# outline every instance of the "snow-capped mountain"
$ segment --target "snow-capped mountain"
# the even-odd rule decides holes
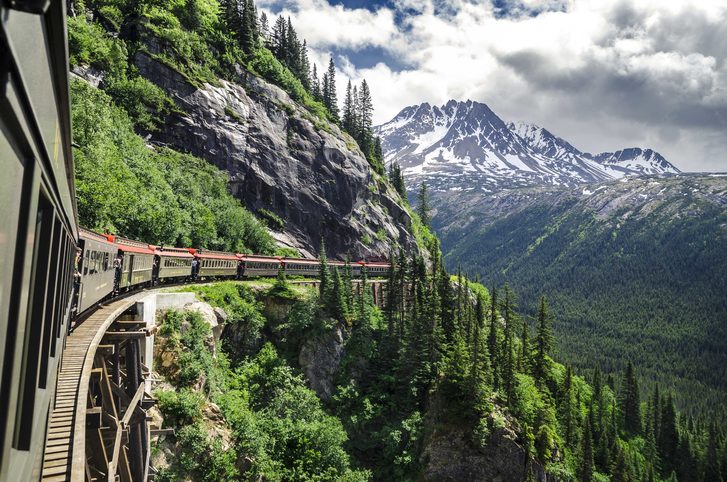
[[[426,181],[434,190],[476,190],[491,191],[519,186],[552,185],[572,186],[585,183],[605,181],[632,175],[675,173],[681,172],[657,153],[649,149],[632,148],[595,155],[582,152],[566,141],[543,128],[525,123],[506,123],[485,104],[471,101],[461,102],[451,100],[443,106],[432,106],[428,103],[407,107],[390,121],[375,128],[375,133],[381,137],[386,163],[397,162],[402,168],[406,177],[415,183]]]

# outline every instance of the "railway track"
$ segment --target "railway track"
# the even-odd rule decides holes
[[[84,480],[86,461],[86,412],[89,383],[98,346],[107,330],[121,315],[135,304],[137,300],[151,292],[140,292],[123,299],[113,301],[100,307],[92,313],[68,336],[59,374],[57,388],[49,418],[46,447],[43,459],[43,469],[42,480],[49,482]]]

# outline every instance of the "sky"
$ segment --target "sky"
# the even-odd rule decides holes
[[[372,89],[376,124],[387,122],[406,106],[427,102],[440,105],[450,99],[482,101],[506,121],[523,121],[540,125],[584,151],[596,153],[630,147],[649,147],[659,152],[683,171],[727,171],[727,0],[256,0],[256,6],[270,15],[289,15],[299,35],[307,40],[312,61],[325,68],[331,55],[337,64],[337,84],[340,100],[348,78],[358,84],[364,77]]]

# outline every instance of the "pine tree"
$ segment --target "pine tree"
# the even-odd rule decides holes
[[[614,460],[611,470],[611,481],[616,482],[636,482],[636,479],[626,458],[626,454],[620,444],[617,444]]]
[[[370,308],[372,303],[371,298],[370,288],[368,284],[368,270],[365,265],[361,267],[361,276],[359,288],[359,294],[357,306],[357,318],[360,320],[368,320],[369,318]]]
[[[334,267],[333,271],[331,293],[329,299],[330,302],[328,308],[328,312],[338,321],[344,321],[346,316],[346,308],[345,295],[343,285],[343,281],[338,267]]]
[[[256,47],[258,34],[257,22],[257,18],[254,5],[252,0],[242,0],[241,25],[238,33],[241,47],[244,53],[248,55],[252,54]]]
[[[423,182],[420,187],[420,189],[417,198],[418,202],[417,207],[417,213],[419,216],[421,221],[425,226],[430,227],[431,221],[431,207],[429,197],[428,187],[426,183]]]
[[[535,379],[542,383],[545,379],[548,367],[548,354],[552,348],[553,340],[553,335],[550,317],[548,311],[547,301],[545,296],[541,296],[540,307],[538,315],[538,325],[536,339],[536,350],[534,371]]]
[[[387,295],[385,311],[387,324],[388,337],[389,341],[394,341],[396,332],[397,311],[400,310],[398,296],[399,292],[397,288],[397,279],[399,266],[397,264],[392,251],[390,258],[390,268],[387,279],[386,291]]]
[[[502,381],[504,386],[508,406],[513,406],[515,387],[515,364],[513,354],[514,325],[516,321],[514,296],[508,285],[505,285],[504,291],[505,295],[504,303],[501,311],[504,315],[505,327],[504,333],[505,337],[503,349],[504,351],[500,364],[503,372],[503,377]]]
[[[281,16],[277,18],[273,27],[271,42],[271,49],[276,58],[282,62],[285,63],[286,48],[288,44],[287,37],[287,24],[284,18]]]
[[[334,122],[338,122],[339,118],[338,104],[337,97],[335,75],[335,64],[333,58],[330,56],[328,70],[324,76],[323,99],[324,104],[328,109]]]
[[[489,369],[487,346],[485,334],[485,300],[482,294],[478,294],[476,302],[476,313],[471,345],[472,363],[470,385],[469,389],[473,397],[473,403],[477,403],[481,395],[485,393],[485,388],[488,383],[487,377],[490,370]],[[462,339],[457,332],[457,339]]]
[[[568,364],[566,371],[563,387],[562,407],[563,433],[566,446],[570,448],[574,448],[576,439],[574,432],[577,420],[577,416],[574,412],[573,407],[573,397],[572,368]],[[593,451],[591,446],[591,463],[593,458]],[[589,421],[589,433],[591,430],[592,425]],[[592,433],[590,433],[591,439],[592,444]]]
[[[384,157],[381,141],[381,139],[379,136],[375,136],[374,141],[374,150],[373,154],[374,158],[375,159],[381,164],[383,165]]]
[[[349,257],[347,255],[345,262],[342,278],[342,287],[344,302],[344,317],[348,318],[353,314],[354,310],[353,284],[352,271]]]
[[[353,133],[353,123],[354,107],[352,93],[352,85],[350,79],[347,84],[343,107],[342,127],[351,134]]]
[[[671,393],[668,396],[662,399],[661,403],[660,430],[657,436],[657,443],[662,463],[662,474],[666,475],[677,469],[677,461],[679,446],[679,438],[676,425],[676,414]]]
[[[298,77],[302,84],[305,89],[309,91],[311,90],[310,63],[308,56],[307,42],[305,39],[300,47],[298,56],[299,60],[298,59],[299,70]]]
[[[586,418],[586,422],[583,431],[583,443],[582,448],[581,461],[578,472],[578,480],[581,482],[591,482],[593,478],[594,468],[593,443],[592,436],[591,424],[588,418]]]
[[[262,12],[259,19],[259,26],[260,34],[265,46],[269,46],[270,36],[270,28],[268,19],[266,13]]]
[[[358,130],[358,141],[361,148],[369,161],[373,156],[373,133],[372,129],[373,121],[373,105],[370,91],[365,78],[361,84],[359,91],[358,102],[358,119],[359,123]]]
[[[322,238],[319,253],[319,303],[322,308],[329,306],[329,278],[330,276],[328,267],[324,241]]]
[[[718,452],[718,443],[716,429],[713,422],[709,429],[707,448],[704,461],[703,478],[704,481],[717,482],[723,482],[722,474],[720,468],[720,458]]]
[[[500,385],[499,373],[500,369],[498,362],[498,336],[497,305],[497,292],[495,287],[493,287],[492,292],[490,308],[490,322],[488,340],[488,350],[490,358],[490,364],[493,376],[493,389],[498,390]]]
[[[633,436],[641,434],[642,430],[641,424],[640,403],[638,384],[634,371],[633,364],[629,362],[622,381],[620,403],[619,409],[621,411],[624,429],[629,435]]]
[[[317,69],[317,65],[313,64],[311,80],[311,93],[314,99],[318,101],[322,101],[322,96],[321,85],[320,81],[318,77]]]
[[[520,338],[521,342],[520,351],[517,362],[517,370],[522,373],[529,373],[531,368],[530,333],[529,325],[525,316],[523,317]]]

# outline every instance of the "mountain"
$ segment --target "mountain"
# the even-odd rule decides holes
[[[433,225],[441,238],[447,264],[479,275],[485,284],[499,286],[507,282],[520,296],[520,306],[534,306],[540,294],[547,294],[555,321],[559,356],[581,370],[591,370],[595,364],[610,373],[620,370],[629,359],[636,364],[650,385],[658,381],[662,388],[676,389],[680,405],[692,413],[724,413],[727,373],[727,304],[725,300],[727,276],[727,175],[679,175],[673,176],[643,176],[572,188],[526,188],[493,193],[438,192],[434,199],[437,210]]]
[[[649,149],[629,148],[612,153],[590,154],[581,151],[565,140],[540,127],[531,124],[506,122],[496,115],[487,105],[477,102],[452,100],[441,106],[432,106],[427,103],[405,108],[390,121],[375,128],[375,133],[381,137],[386,163],[396,162],[401,166],[407,179],[414,184],[424,181],[435,191],[453,190],[494,192],[502,189],[543,185],[566,186],[617,179],[625,176],[647,174],[673,174],[681,172],[659,154]]]

